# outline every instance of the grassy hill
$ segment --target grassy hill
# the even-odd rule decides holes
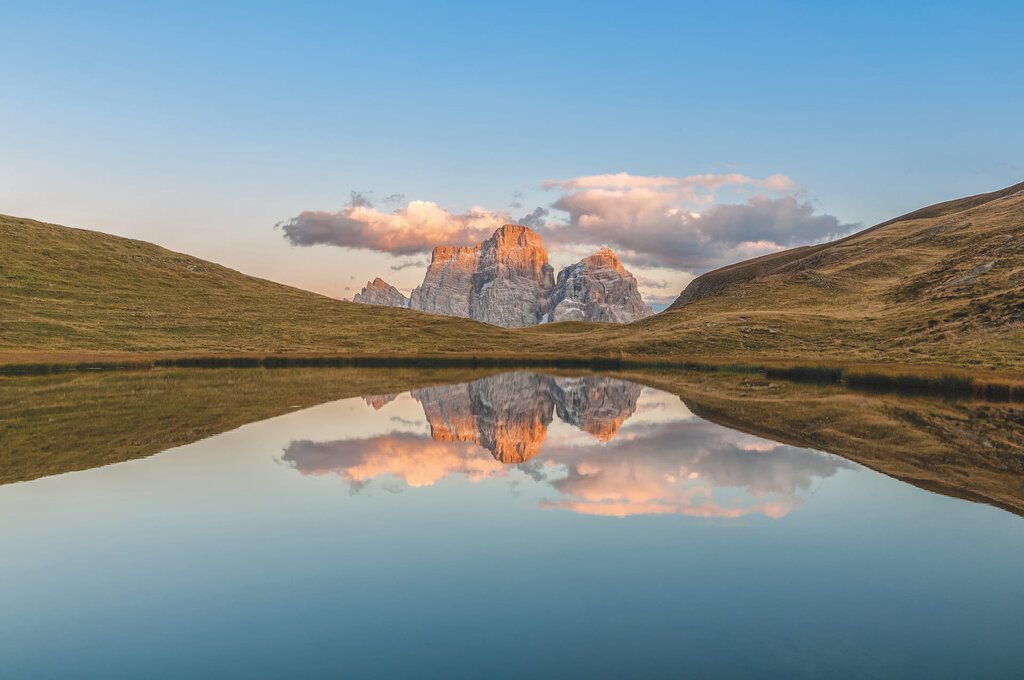
[[[834,242],[784,251],[715,270],[695,279],[667,311],[623,328],[605,330],[589,344],[593,350],[643,355],[701,355],[754,358],[779,358],[874,362],[936,363],[1021,369],[1024,363],[1024,182],[1001,191],[938,204],[889,221]],[[548,334],[558,329],[541,327],[526,332]]]
[[[1024,370],[1024,183],[1000,191],[930,206],[834,242],[789,250],[716,270],[697,278],[668,310],[630,325],[563,323],[508,330],[468,320],[338,301],[250,276],[143,242],[0,215],[0,362],[134,355],[287,354],[454,354],[538,356],[603,356],[760,362],[783,361],[849,363],[890,362]]]
[[[435,316],[407,310],[367,306],[333,299],[249,276],[207,261],[170,251],[146,242],[0,215],[0,353],[30,350],[39,353],[65,354],[157,352],[178,354],[306,352],[363,353],[381,352],[385,337],[387,350],[397,353],[430,352],[450,350],[456,337],[464,349],[492,348],[509,335],[502,329],[469,320]]]

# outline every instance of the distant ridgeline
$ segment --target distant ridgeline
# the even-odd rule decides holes
[[[422,284],[407,298],[398,290],[378,277],[353,298],[355,302],[408,308],[439,314],[468,318],[505,327],[519,327],[554,321],[584,321],[628,323],[652,314],[653,310],[643,302],[636,280],[611,250],[606,248],[560,271],[556,279],[540,235],[526,227],[508,224],[496,230],[492,237],[473,247],[436,246]]]

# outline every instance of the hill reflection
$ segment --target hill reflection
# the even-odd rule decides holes
[[[304,475],[338,474],[357,492],[381,476],[401,481],[411,487],[428,487],[456,474],[473,482],[501,476],[514,483],[529,478],[555,496],[541,499],[542,506],[595,515],[677,514],[732,518],[753,514],[782,517],[802,503],[800,493],[851,464],[837,457],[772,442],[695,418],[677,398],[633,383],[600,376],[561,378],[521,372],[490,377],[468,383],[415,390],[409,394],[422,407],[426,422],[390,421],[404,426],[382,435],[325,441],[293,440],[281,459]],[[382,410],[399,395],[364,396],[367,409]],[[556,436],[548,437],[555,418],[566,426]],[[571,436],[572,431],[585,432],[589,437]]]

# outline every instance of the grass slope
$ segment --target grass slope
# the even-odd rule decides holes
[[[343,302],[251,277],[220,266],[142,242],[18,218],[0,217],[0,363],[122,357],[136,353],[179,355],[300,353],[305,354],[467,354],[517,356],[596,356],[762,362],[905,363],[1024,370],[1024,187],[1023,183],[997,192],[930,206],[834,242],[777,253],[713,271],[696,279],[669,310],[626,326],[569,322],[509,330],[467,320]]]
[[[784,251],[715,270],[696,279],[667,311],[625,327],[605,329],[590,336],[587,346],[591,351],[642,356],[680,356],[741,357],[746,361],[787,360],[853,363],[885,362],[970,366],[1020,371],[1024,366],[1024,183],[1000,191],[931,206],[830,243]],[[562,332],[567,342],[576,329],[552,327],[527,328],[524,333],[548,336]]]
[[[505,330],[473,321],[340,301],[246,275],[207,261],[170,251],[145,242],[0,215],[0,350],[31,350],[45,354],[161,352],[171,353],[276,352],[310,351],[340,353],[381,351],[381,339],[386,337],[388,350],[395,353],[422,353],[449,350],[456,338],[463,349],[491,348],[508,337]]]

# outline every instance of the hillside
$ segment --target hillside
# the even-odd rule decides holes
[[[170,251],[145,242],[23,219],[0,216],[0,352],[18,350],[53,353],[134,352],[194,353],[249,352],[380,352],[385,337],[387,350],[395,353],[432,352],[449,349],[457,338],[462,349],[492,348],[506,337],[506,331],[474,321],[340,301],[246,275],[207,261]]]
[[[1000,191],[930,206],[833,242],[785,251],[716,270],[697,278],[668,310],[628,325],[567,322],[507,330],[467,319],[439,316],[407,309],[371,306],[339,301],[238,273],[225,267],[134,240],[11,217],[0,217],[0,363],[136,354],[430,354],[602,356],[737,361],[893,362],[1023,370],[1024,366],[1024,183]]]
[[[592,350],[642,355],[704,355],[728,357],[951,363],[1021,369],[1024,352],[1024,183],[995,192],[930,206],[833,242],[788,250],[718,269],[695,279],[668,310],[618,331],[606,328],[591,344]]]

